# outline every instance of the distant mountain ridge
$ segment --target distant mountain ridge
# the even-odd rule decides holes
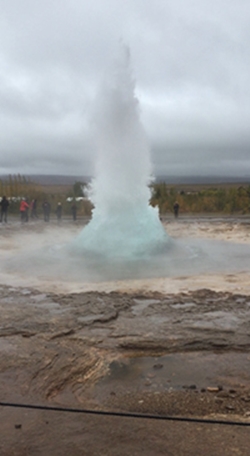
[[[210,175],[204,176],[173,176],[159,175],[154,178],[156,183],[164,182],[170,184],[198,184],[196,185],[203,184],[228,184],[241,183],[241,184],[245,183],[250,185],[250,176],[216,176]]]
[[[31,181],[31,182],[43,185],[74,185],[75,182],[83,182],[88,183],[92,177],[88,176],[82,176],[60,175],[37,175],[27,174],[23,176],[25,177]],[[9,175],[2,175],[1,174],[0,179],[4,180],[8,180],[9,179]]]
[[[91,180],[91,176],[80,176],[60,175],[30,175],[29,178],[34,182],[43,185],[74,185],[75,182],[83,182],[87,183]]]
[[[155,182],[157,183],[164,182],[168,184],[198,184],[226,184],[224,183],[232,184],[237,183],[246,184],[250,184],[250,176],[196,176],[181,176],[155,175]],[[89,183],[92,177],[93,176],[61,175],[35,175],[26,175],[25,177],[30,179],[32,182],[37,183],[43,185],[74,185],[75,182],[82,182]],[[10,175],[2,175],[0,178],[3,180],[8,180]]]

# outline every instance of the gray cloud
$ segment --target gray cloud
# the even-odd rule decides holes
[[[250,174],[250,135],[249,131],[250,109],[250,65],[249,60],[250,32],[249,27],[250,7],[247,1],[217,0],[167,0],[136,0],[97,0],[93,2],[46,0],[37,3],[32,0],[0,0],[0,158],[0,172],[44,173],[86,174],[92,172],[94,159],[89,130],[89,120],[94,100],[106,69],[112,63],[120,37],[129,45],[136,82],[136,91],[140,104],[142,121],[149,139],[155,171],[165,173],[201,173]]]

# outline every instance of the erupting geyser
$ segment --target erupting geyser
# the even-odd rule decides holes
[[[4,281],[8,278],[11,283],[45,286],[61,290],[65,287],[76,290],[79,284],[81,289],[93,282],[135,280],[173,277],[180,278],[204,274],[231,273],[250,271],[250,246],[246,243],[219,241],[200,238],[196,239],[180,237],[169,238],[159,219],[158,210],[149,205],[150,193],[149,185],[152,178],[152,171],[148,144],[139,116],[139,105],[134,93],[135,87],[130,68],[128,49],[122,48],[122,55],[116,65],[111,77],[107,80],[98,97],[93,116],[94,135],[97,153],[95,177],[91,183],[89,195],[94,205],[92,219],[76,238],[71,239],[75,232],[56,225],[56,231],[46,226],[43,237],[36,229],[27,243],[26,230],[17,232],[13,238],[13,250],[6,246],[6,237],[2,237],[3,248],[1,250],[0,275]],[[146,282],[141,282],[140,287],[144,287]],[[204,287],[204,278],[202,278],[202,287]]]
[[[99,95],[95,109],[93,122],[95,143],[97,152],[95,177],[90,185],[89,196],[94,206],[91,222],[83,230],[74,243],[75,248],[86,253],[102,255],[112,258],[141,258],[147,255],[161,250],[168,242],[168,237],[159,219],[158,209],[149,206],[150,192],[149,185],[152,178],[152,173],[149,148],[144,130],[141,124],[139,114],[139,104],[134,92],[135,84],[131,73],[129,52],[125,45],[122,49],[122,54],[116,63],[113,73],[102,89]]]

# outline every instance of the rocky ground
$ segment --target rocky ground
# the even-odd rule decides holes
[[[162,286],[157,290],[158,281],[148,283],[98,284],[89,286],[92,290],[59,292],[43,283],[36,287],[7,282],[0,285],[0,402],[39,404],[121,412],[125,412],[193,418],[193,417],[250,423],[250,300],[248,271],[244,271],[244,281],[241,274],[224,274],[211,281],[211,276],[199,278],[174,278],[168,292]],[[250,440],[248,427],[109,417],[20,409],[0,406],[1,422],[0,455],[47,455],[155,455],[248,455]],[[188,232],[192,236],[229,236],[231,241],[248,243],[248,222],[236,220],[187,220],[178,224],[165,221],[167,228],[179,237]],[[15,228],[2,233],[2,245],[4,236],[10,244]]]

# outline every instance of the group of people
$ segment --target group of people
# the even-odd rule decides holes
[[[28,201],[23,197],[20,203],[20,208],[21,222],[23,223],[28,222],[29,218],[29,209],[30,211],[30,218],[34,219],[38,218],[37,211],[37,200],[33,199],[29,205]],[[7,217],[9,205],[10,204],[6,196],[3,196],[0,202],[0,223],[4,222],[7,223]],[[50,203],[47,200],[42,204],[44,219],[45,223],[50,221],[51,207]],[[62,217],[62,206],[61,202],[58,202],[57,207],[55,212],[57,217],[58,222],[60,222]],[[175,218],[178,218],[179,210],[179,203],[176,201],[173,206],[174,214]],[[77,217],[77,207],[75,203],[71,206],[73,220],[75,221]]]
[[[26,198],[22,198],[20,202],[20,208],[19,206],[21,221],[23,223],[28,222],[29,218],[29,214],[32,219],[36,219],[39,218],[37,212],[37,201],[38,200],[34,199],[29,203]],[[5,194],[0,201],[0,223],[4,222],[7,223],[7,219],[8,211],[10,203]],[[51,207],[50,203],[46,199],[42,205],[44,221],[48,222],[50,221]],[[57,207],[55,212],[58,222],[60,222],[62,217],[62,206],[61,202],[58,202]],[[71,206],[73,220],[75,221],[77,217],[77,207],[75,203]]]
[[[31,203],[27,203],[29,202],[24,198],[23,197],[20,203],[20,209],[21,221],[22,223],[27,222],[28,222],[29,218],[29,209],[30,211],[30,217],[33,219],[38,218],[37,211],[37,200],[35,199],[32,200]]]
[[[24,198],[21,202],[20,206],[21,218],[22,221],[28,221],[28,212],[30,208],[31,210],[31,218],[38,218],[37,211],[37,202],[36,200],[32,200],[30,205],[29,205]],[[51,211],[51,207],[50,203],[46,200],[47,201],[44,201],[42,205],[43,213],[43,218],[45,222],[49,222],[50,220]],[[62,203],[58,202],[57,206],[55,211],[58,223],[61,221],[62,217]],[[72,212],[73,220],[76,220],[76,206],[74,203],[72,207]],[[22,215],[25,214],[27,215]]]

